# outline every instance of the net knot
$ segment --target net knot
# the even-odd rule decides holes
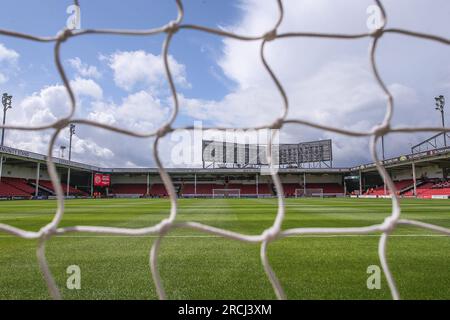
[[[48,226],[48,225],[44,227],[40,230],[40,237],[44,239],[48,239],[50,236],[56,232],[56,228],[53,226]]]
[[[392,232],[396,225],[397,219],[395,219],[395,218],[391,216],[386,218],[381,226],[382,231],[387,232]]]
[[[266,241],[270,242],[277,239],[279,231],[278,230],[274,228],[269,228],[271,229],[268,229],[263,232],[263,236]]]
[[[272,125],[271,128],[274,129],[279,129],[277,130],[281,129],[284,123],[284,119],[280,118],[276,120],[275,121]]]
[[[371,36],[375,38],[379,38],[383,35],[384,31],[384,29],[383,28],[379,28],[374,30],[370,33]]]
[[[377,136],[383,136],[389,133],[390,129],[390,125],[388,124],[383,124],[385,125],[381,125],[374,127],[373,133]]]
[[[65,30],[60,31],[57,35],[58,40],[61,42],[65,42],[68,38],[72,36],[73,34],[72,30],[68,29],[63,29]]]
[[[55,128],[57,130],[61,130],[68,126],[69,125],[69,121],[65,119],[61,119],[59,120],[53,124],[53,128]]]
[[[165,219],[161,221],[160,228],[160,235],[163,235],[167,233],[170,229],[172,225],[172,221],[169,219]]]
[[[164,30],[167,33],[173,34],[175,33],[179,30],[179,26],[177,22],[173,21],[169,23],[168,24]]]
[[[164,126],[159,129],[156,133],[157,137],[160,138],[164,137],[166,135],[172,131],[172,129],[170,125],[168,124]]]
[[[265,41],[270,41],[275,40],[277,36],[277,32],[275,28],[274,30],[268,31],[270,32],[265,33],[263,37]]]

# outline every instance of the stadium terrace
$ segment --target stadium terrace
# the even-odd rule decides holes
[[[102,168],[60,158],[53,158],[61,181],[61,185],[67,198],[105,197],[112,198],[161,198],[169,196],[156,168]],[[281,167],[277,169],[283,185],[283,192],[286,197],[342,197],[346,196],[371,198],[390,197],[390,193],[380,176],[373,163],[347,168],[305,168]],[[276,196],[276,190],[270,176],[262,174],[260,168],[240,168],[221,167],[217,168],[167,168],[179,198],[239,197],[256,198],[268,198]],[[387,159],[383,163],[394,181],[397,194],[403,197],[434,198],[450,198],[450,148],[441,148]],[[0,147],[0,155],[3,159],[0,174],[0,199],[54,199],[56,193],[46,168],[47,157],[44,155],[8,147]]]

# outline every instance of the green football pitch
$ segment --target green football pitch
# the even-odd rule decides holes
[[[168,299],[274,299],[275,295],[262,267],[259,255],[260,246],[222,238],[191,230],[178,229],[170,232],[162,242],[158,263]],[[291,237],[275,241],[269,245],[268,252],[270,262],[281,282],[289,299],[391,299],[389,290],[383,275],[380,289],[367,289],[368,266],[380,264],[377,253],[379,234],[366,235],[312,235]],[[47,245],[47,256],[52,272],[65,299],[157,299],[149,267],[149,252],[155,236],[135,237],[72,233],[52,238]],[[450,299],[450,238],[419,228],[400,226],[388,240],[388,260],[402,299]],[[390,213],[391,205],[390,200],[374,199],[286,199],[287,210],[283,228],[312,227],[340,227],[365,226],[382,222]],[[193,221],[246,234],[258,234],[271,225],[275,217],[277,203],[275,199],[180,199],[178,221]],[[154,225],[169,215],[169,201],[164,199],[112,199],[108,200],[72,200],[66,202],[65,214],[61,226],[87,225],[135,228]],[[0,299],[49,299],[48,293],[38,267],[35,240],[25,240],[0,232]],[[29,230],[36,231],[52,219],[55,206],[55,201],[0,201],[0,222]],[[414,219],[450,228],[450,202],[446,200],[410,200],[401,201],[403,218]],[[66,289],[67,268],[71,265],[79,265],[81,272],[81,290]]]

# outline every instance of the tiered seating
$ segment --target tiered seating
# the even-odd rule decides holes
[[[35,192],[35,188],[29,185],[25,179],[17,178],[8,178],[4,177],[1,181],[12,186],[15,188],[20,190],[30,195],[33,195]]]
[[[428,182],[423,184],[417,188],[417,197],[424,198],[430,198],[434,195],[446,195],[450,196],[450,183],[449,181],[446,181],[442,182]],[[404,195],[413,195],[411,191]]]
[[[198,195],[212,195],[213,193],[213,189],[225,189],[225,185],[211,184],[198,183],[196,187],[197,188],[196,190]],[[195,194],[195,188],[194,184],[185,184],[183,188],[183,195],[191,195]]]
[[[27,193],[14,187],[9,184],[4,182],[0,182],[0,197],[28,197],[31,195]]]
[[[427,182],[417,187],[417,196],[419,196],[423,194],[426,190],[431,189],[434,184],[433,182]],[[412,189],[402,194],[405,196],[413,196],[414,190]]]
[[[424,189],[422,193],[421,191],[420,197],[426,198],[430,198],[434,195],[446,195],[450,196],[450,188],[442,188],[440,189]]]
[[[195,188],[194,184],[185,184],[183,185],[182,194],[195,194]],[[198,187],[200,185],[197,185],[197,189]]]
[[[411,179],[408,180],[394,181],[394,183],[398,192],[408,187],[412,187],[413,185],[413,180]],[[366,195],[383,195],[385,194],[385,190],[384,185],[382,185],[376,188],[367,190]],[[389,194],[389,190],[387,189],[386,193]]]
[[[445,189],[450,188],[450,181],[440,181],[436,183],[431,187],[434,189]]]
[[[367,191],[366,195],[382,195],[389,194],[389,192],[387,189],[385,193],[384,186],[381,187],[379,187],[375,189]]]
[[[337,183],[307,183],[305,188],[312,189],[322,189],[324,194],[337,194],[344,193],[344,187],[341,185]]]
[[[41,186],[48,190],[49,190],[54,193],[55,193],[55,191],[52,182],[47,180],[42,180],[40,181],[39,182],[39,186]],[[87,195],[86,193],[78,189],[71,186],[69,186],[69,195],[75,196],[79,195],[79,196],[83,195]],[[67,184],[63,183],[61,183],[61,187],[62,187],[64,193],[66,193],[67,189]]]
[[[287,197],[291,197],[296,195],[295,194],[296,189],[299,189],[303,187],[300,184],[296,183],[284,183],[283,186],[284,192]]]
[[[228,184],[227,186],[223,185],[213,184],[206,184],[200,183],[202,184],[197,184],[196,194],[201,195],[213,195],[213,189],[239,189],[241,195],[256,195],[257,193],[255,184]],[[195,188],[194,184],[184,184],[182,194],[185,195],[195,195]],[[267,184],[258,184],[258,194],[268,194],[268,195],[272,194]]]
[[[328,194],[330,195],[339,194],[343,194],[344,190],[343,186],[337,183],[307,183],[306,186],[307,189],[322,189],[324,195]],[[303,185],[298,184],[294,183],[285,183],[284,185],[283,183],[284,192],[287,197],[295,196],[296,190],[297,189],[303,189]]]
[[[229,184],[227,188],[228,189],[239,189],[241,195],[255,195],[256,193],[256,185],[254,184]]]
[[[268,184],[259,184],[258,187],[258,193],[260,194],[264,194],[271,195],[272,193],[272,191],[270,189]]]
[[[135,194],[144,195],[147,191],[147,185],[145,184],[114,184],[111,189],[111,193],[116,194]]]
[[[164,185],[162,184],[153,184],[150,188],[150,196],[165,197],[169,196],[168,195],[168,193]],[[145,190],[144,193],[146,192]]]

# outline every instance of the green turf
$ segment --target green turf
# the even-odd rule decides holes
[[[162,243],[159,264],[161,274],[169,299],[273,299],[275,296],[261,265],[258,245],[212,237],[197,231],[177,230],[169,233]],[[293,237],[277,241],[269,245],[269,259],[290,299],[389,299],[390,295],[384,276],[380,290],[369,290],[366,285],[367,275],[366,270],[369,265],[379,265],[377,250],[379,236],[341,236],[327,237],[313,236]],[[148,255],[155,237],[136,237],[98,236],[83,234],[55,237],[47,245],[47,256],[53,273],[65,299],[155,299],[156,295],[148,265]],[[406,299],[450,299],[450,239],[419,228],[399,227],[388,242],[388,258],[402,297]],[[381,222],[390,212],[390,200],[376,199],[288,199],[286,203],[287,213],[283,228],[364,226]],[[277,204],[275,199],[231,199],[189,200],[179,200],[179,221],[193,221],[248,234],[258,234],[271,225],[275,216]],[[115,200],[67,200],[64,218],[61,226],[88,225],[130,227],[141,227],[155,224],[168,216],[169,204],[167,200],[151,199]],[[49,299],[48,293],[39,271],[35,253],[36,241],[26,240],[0,233],[0,299]],[[55,201],[12,201],[0,203],[0,222],[35,231],[52,219]],[[450,227],[450,202],[445,200],[402,200],[403,217]],[[66,285],[66,267],[74,264],[80,266],[82,277],[82,290],[67,290]]]

